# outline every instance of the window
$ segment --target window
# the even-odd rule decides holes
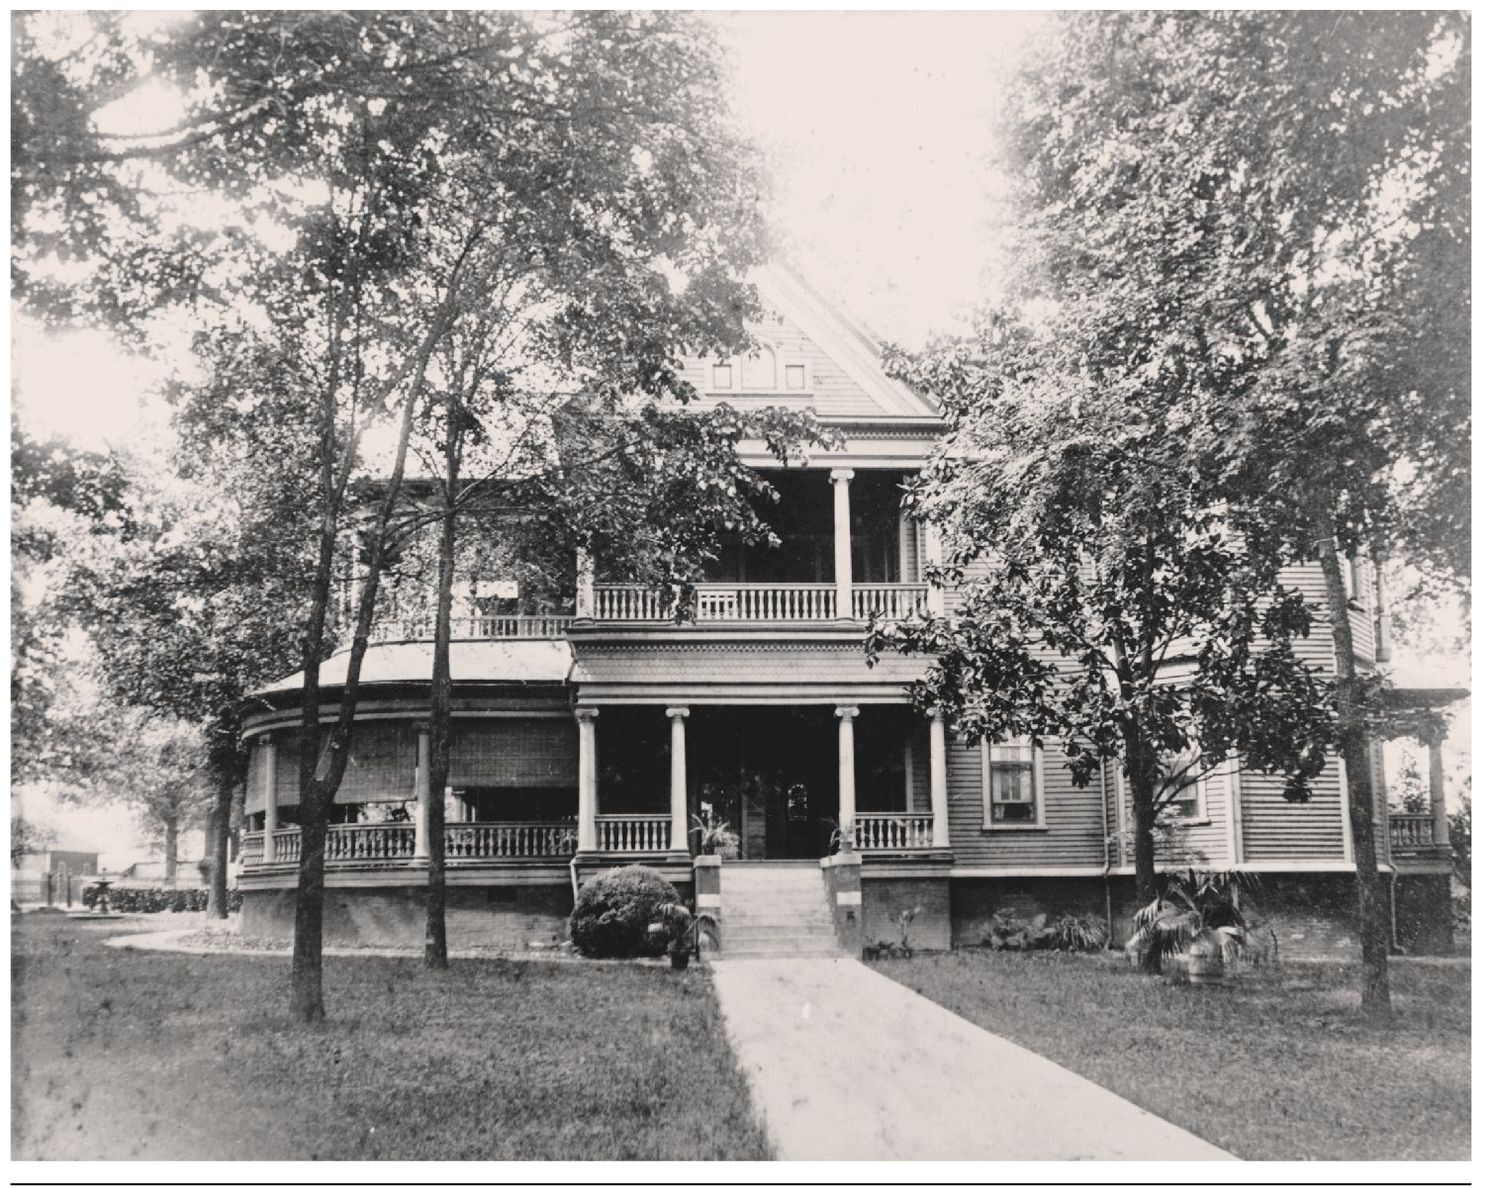
[[[1208,774],[1201,769],[1201,746],[1194,741],[1182,751],[1173,755],[1163,754],[1158,757],[1162,765],[1162,777],[1169,780],[1184,778],[1188,781],[1165,802],[1163,809],[1170,817],[1184,821],[1200,821],[1206,818],[1204,791]]]
[[[1361,595],[1361,576],[1358,558],[1343,556],[1341,565],[1346,597],[1348,601],[1357,601]]]
[[[789,364],[784,367],[785,388],[792,390],[804,390],[807,386],[807,370],[804,364]]]
[[[749,391],[773,391],[777,389],[776,355],[771,348],[763,348],[759,353],[745,357],[742,361],[742,388]]]
[[[714,365],[712,372],[712,384],[715,389],[729,389],[733,387],[733,365],[728,363]]]
[[[1039,827],[1042,823],[1041,800],[1041,778],[1038,750],[1032,740],[1021,738],[996,743],[986,742],[984,771],[986,827]]]

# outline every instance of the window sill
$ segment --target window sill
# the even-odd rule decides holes
[[[1202,817],[1198,818],[1189,818],[1179,819],[1175,824],[1181,827],[1187,827],[1204,826],[1212,824],[1211,818],[1207,817]]]
[[[1045,831],[1049,828],[1046,824],[1038,822],[1030,823],[993,823],[987,822],[982,827],[982,832],[989,833],[1012,832],[1030,832]]]

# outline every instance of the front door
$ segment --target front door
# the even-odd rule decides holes
[[[827,853],[837,811],[837,737],[831,708],[816,707],[697,707],[690,721],[691,812],[699,813],[706,805],[716,818],[728,820],[741,838],[738,858],[750,860],[781,859],[815,859]]]

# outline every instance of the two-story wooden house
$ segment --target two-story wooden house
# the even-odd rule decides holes
[[[574,607],[562,615],[458,615],[451,657],[456,690],[450,787],[429,787],[427,727],[431,647],[419,628],[390,628],[366,655],[355,738],[326,850],[329,938],[413,940],[422,935],[425,870],[432,846],[445,848],[452,944],[500,944],[561,938],[577,884],[602,869],[639,861],[660,870],[718,921],[726,952],[820,951],[908,935],[921,948],[978,943],[993,911],[1094,913],[1123,935],[1132,904],[1123,783],[1113,768],[1077,789],[1054,748],[994,740],[969,748],[910,707],[905,690],[924,668],[917,658],[890,656],[869,667],[862,646],[869,616],[939,608],[946,592],[928,588],[922,567],[938,558],[938,542],[902,512],[900,490],[942,428],[936,407],[882,371],[879,345],[799,279],[772,269],[758,279],[768,321],[755,329],[763,349],[751,358],[696,361],[687,375],[705,399],[807,408],[842,434],[844,447],[784,469],[763,450],[749,460],[769,470],[782,499],[770,512],[780,548],[737,548],[699,586],[683,623],[648,590],[609,583],[580,559]],[[1205,778],[1181,809],[1182,861],[1258,871],[1282,947],[1318,949],[1352,945],[1352,853],[1341,774],[1323,776],[1308,804],[1285,803],[1277,779],[1227,770]],[[247,932],[289,932],[297,861],[298,675],[261,691],[245,721],[253,749],[241,883]],[[1444,798],[1426,817],[1391,818],[1379,782],[1383,865],[1399,903],[1440,903],[1447,873]],[[696,857],[691,824],[700,814],[729,822],[740,842],[724,860]],[[1377,602],[1370,574],[1352,573],[1362,661],[1375,661]],[[426,837],[421,806],[433,794],[447,797],[445,837]],[[330,719],[346,659],[334,655],[320,674]],[[516,594],[490,573],[486,590]],[[1421,925],[1419,946],[1442,943]]]

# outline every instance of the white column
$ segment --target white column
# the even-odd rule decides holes
[[[1432,822],[1432,843],[1438,847],[1450,847],[1448,814],[1445,795],[1441,741],[1435,738],[1428,745],[1428,793]]]
[[[946,775],[945,737],[943,720],[941,714],[935,714],[930,721],[929,742],[930,799],[933,817],[933,845],[940,848],[949,846]]]
[[[274,862],[273,843],[273,835],[278,826],[277,783],[277,747],[271,735],[267,734],[260,737],[265,753],[265,817],[263,863]]]
[[[579,729],[578,850],[593,852],[596,848],[596,828],[595,817],[597,809],[595,723],[599,711],[594,708],[582,708],[575,711]]]
[[[576,560],[576,616],[582,618],[593,618],[595,613],[594,598],[594,562],[586,550],[578,548]]]
[[[686,733],[685,721],[689,715],[689,709],[684,707],[668,707],[665,712],[671,721],[670,760],[670,809],[671,817],[670,848],[674,850],[684,850],[688,848],[687,796]]]
[[[414,858],[418,860],[429,858],[429,820],[431,793],[430,780],[430,732],[428,724],[417,724],[416,729],[416,770],[415,779],[417,804],[415,819]]]
[[[839,759],[838,772],[839,794],[839,816],[841,836],[851,840],[851,849],[855,835],[856,804],[855,800],[854,733],[853,721],[859,712],[859,708],[842,706],[835,709],[836,716],[839,720],[838,735]]]
[[[829,472],[833,488],[835,581],[836,593],[836,617],[844,619],[853,617],[852,587],[850,491],[849,485],[855,473],[852,469],[836,469]]]
[[[926,551],[925,564],[931,566],[941,566],[943,559],[941,536],[936,526],[932,524],[926,524]],[[929,583],[927,605],[929,613],[936,616],[944,614],[945,604],[945,591],[940,587],[936,587]]]

